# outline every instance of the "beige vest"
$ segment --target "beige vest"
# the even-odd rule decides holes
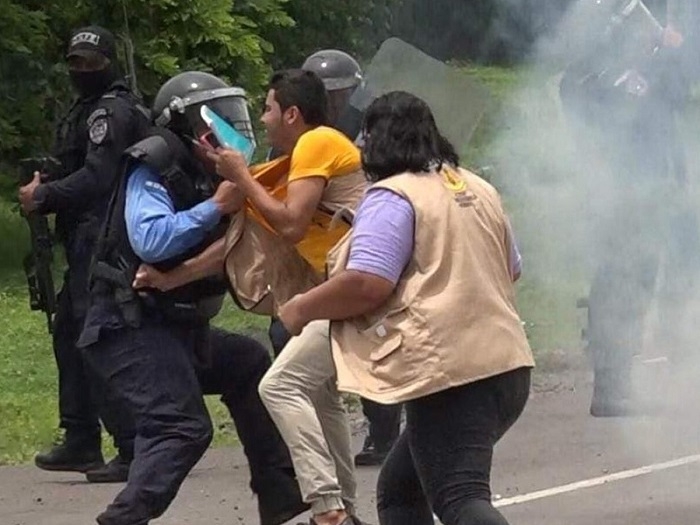
[[[509,226],[497,192],[485,181],[465,170],[444,170],[442,174],[403,174],[392,177],[373,186],[390,189],[408,200],[415,210],[414,253],[392,295],[378,312],[348,321],[332,323],[331,336],[339,390],[355,393],[381,403],[402,402],[520,368],[534,366],[534,361],[522,324],[515,307],[514,290],[509,262]],[[346,267],[350,244],[349,233],[329,254],[329,275],[335,275]]]
[[[324,280],[326,276],[313,268],[307,259],[317,251],[323,249],[322,258],[326,256],[328,248],[337,242],[351,227],[345,212],[354,211],[367,186],[367,180],[362,170],[348,174],[331,178],[325,188],[319,208],[313,217],[304,239],[296,246],[277,235],[256,210],[248,206],[233,216],[226,234],[226,248],[225,269],[230,282],[232,295],[239,306],[246,311],[268,316],[276,314],[278,307],[296,295],[307,291]],[[281,200],[286,197],[286,184],[278,184],[289,170],[289,157],[283,157],[270,162],[252,167],[251,171],[254,176],[272,195]]]

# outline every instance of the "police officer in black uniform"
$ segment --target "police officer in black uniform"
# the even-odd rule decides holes
[[[87,306],[88,266],[109,196],[116,180],[122,153],[126,147],[139,139],[148,127],[149,112],[126,85],[119,70],[114,36],[106,29],[94,25],[76,30],[71,38],[67,56],[71,81],[78,93],[78,97],[57,128],[54,156],[61,162],[63,176],[45,183],[38,174],[32,183],[20,189],[20,201],[26,210],[35,209],[44,214],[56,213],[56,233],[64,245],[68,268],[65,274],[55,319],[53,345],[58,369],[60,426],[66,431],[64,441],[49,451],[36,456],[37,467],[48,470],[85,472],[103,467],[96,385],[90,381],[80,351],[74,346],[81,330]],[[126,479],[132,445],[119,434],[130,433],[123,425],[117,408],[99,409],[103,422],[114,438],[119,454],[108,466],[102,481],[122,481]]]
[[[609,195],[620,195],[606,228],[607,236],[602,258],[591,285],[588,301],[588,344],[594,363],[594,390],[589,413],[597,417],[615,417],[635,415],[650,408],[641,406],[635,398],[631,383],[632,361],[642,346],[645,314],[655,293],[661,254],[665,253],[668,267],[659,291],[660,311],[671,313],[683,299],[684,280],[691,274],[689,267],[697,263],[698,241],[696,218],[685,213],[671,217],[666,203],[666,215],[659,213],[666,198],[645,197],[644,188],[673,188],[680,194],[686,178],[684,152],[677,133],[675,119],[688,94],[688,82],[675,37],[663,23],[663,9],[651,15],[645,5],[627,0],[583,0],[589,17],[599,17],[599,23],[581,22],[601,29],[584,55],[570,64],[562,78],[560,89],[563,106],[574,123],[580,125],[580,143],[588,143],[592,155],[603,154],[614,180]],[[665,334],[658,339],[671,343],[678,324],[671,316],[663,322]],[[659,221],[670,220],[678,224],[667,227],[666,239],[660,232],[665,228]]]
[[[332,125],[354,141],[358,140],[362,122],[363,113],[349,105],[350,98],[362,81],[362,71],[357,61],[350,55],[340,50],[328,49],[313,53],[303,62],[302,69],[314,72],[322,79],[328,93],[329,107],[329,119]],[[355,458],[355,466],[372,466],[381,464],[400,432],[401,405],[389,406],[376,403],[366,399],[362,399],[363,412],[369,423],[369,431],[361,451]],[[269,330],[269,336],[276,356],[282,351],[290,336],[280,321],[273,317]]]
[[[206,450],[212,438],[212,424],[201,395],[218,392],[229,409],[250,464],[252,490],[257,494],[261,525],[278,525],[309,508],[303,504],[287,449],[257,395],[257,384],[271,362],[265,349],[252,339],[208,328],[210,319],[218,313],[227,290],[225,275],[207,278],[164,292],[143,282],[139,268],[144,262],[162,273],[199,254],[223,237],[229,213],[243,204],[233,184],[220,181],[201,146],[192,144],[206,135],[207,128],[199,113],[203,103],[250,138],[253,134],[243,91],[205,72],[184,72],[163,84],[152,107],[156,123],[146,138],[126,150],[122,177],[114,190],[92,266],[91,303],[79,343],[85,358],[121,405],[126,407],[136,427],[135,454],[126,486],[96,521],[102,525],[143,525],[165,512],[185,477]]]

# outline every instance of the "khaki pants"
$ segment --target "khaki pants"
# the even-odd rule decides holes
[[[356,485],[352,456],[349,422],[336,386],[336,373],[330,346],[328,321],[314,321],[307,326],[300,335],[291,339],[262,379],[259,388],[261,398],[289,448],[304,501],[310,503],[314,515],[355,505]]]

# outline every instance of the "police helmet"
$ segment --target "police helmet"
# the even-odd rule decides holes
[[[359,64],[353,57],[343,51],[332,49],[326,49],[314,53],[308,57],[302,65],[302,69],[314,72],[321,78],[327,90],[332,91],[346,89],[357,86],[362,80],[362,72]]]
[[[582,0],[575,4],[571,11],[571,15],[578,24],[584,28],[600,33],[608,32],[611,26],[615,26],[623,23],[628,19],[638,19],[647,23],[658,24],[643,0]]]
[[[201,117],[200,110],[203,105],[207,106],[254,143],[255,139],[245,92],[242,88],[232,87],[223,80],[209,73],[194,71],[188,71],[179,74],[166,81],[156,95],[153,106],[153,114],[156,126],[166,127],[177,134],[199,138],[209,131],[208,127]]]

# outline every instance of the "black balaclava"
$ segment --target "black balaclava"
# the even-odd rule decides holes
[[[109,59],[109,64],[103,69],[88,71],[69,70],[71,80],[76,90],[82,98],[88,98],[98,96],[104,93],[120,76],[117,58],[115,37],[110,31],[98,26],[88,26],[74,31],[70,41],[67,57],[92,53],[97,53]]]

